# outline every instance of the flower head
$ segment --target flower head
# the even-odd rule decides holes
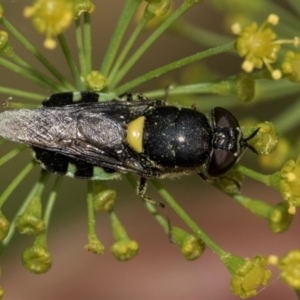
[[[286,52],[282,62],[281,67],[283,74],[287,75],[291,82],[299,83],[300,81],[300,53],[298,52],[289,51],[287,52]]]
[[[111,250],[114,256],[120,261],[126,261],[131,259],[137,255],[139,248],[139,246],[137,242],[133,240],[127,239],[120,239],[122,240],[118,240],[111,246]]]
[[[271,29],[270,25],[277,25],[279,21],[279,17],[275,14],[271,14],[265,22],[264,21],[260,27],[255,21],[241,29],[237,23],[232,27],[235,34],[240,34],[236,41],[236,45],[235,46],[237,51],[241,57],[246,57],[242,65],[242,69],[246,72],[251,72],[255,68],[262,68],[264,64],[271,74],[272,78],[275,80],[280,79],[282,75],[280,70],[274,70],[270,65],[276,61],[278,57],[278,53],[281,48],[281,44],[286,43],[291,43],[296,44],[297,37],[293,40],[276,40],[277,34]]]
[[[290,208],[290,214],[296,206],[300,206],[300,156],[299,154],[296,160],[297,161],[291,160],[287,161],[282,168],[280,172],[280,191],[284,199],[288,201]]]
[[[269,261],[281,270],[280,277],[280,278],[290,286],[296,289],[300,289],[300,251],[298,250],[292,250],[282,257],[283,258],[278,259],[275,255],[273,258],[273,255]]]
[[[268,261],[266,257],[258,255],[251,260],[248,258],[245,259],[243,264],[239,266],[236,270],[234,275],[231,281],[231,289],[234,295],[238,295],[242,298],[247,298],[253,296],[257,294],[257,288],[261,285],[266,286],[271,276],[271,271],[265,268]]]
[[[51,49],[55,48],[56,44],[55,40],[52,37],[61,33],[70,26],[73,19],[74,9],[74,4],[72,0],[37,0],[32,7],[26,7],[24,11],[24,16],[32,19],[33,24],[36,29],[41,33],[46,34],[46,39],[44,43],[44,47]]]
[[[23,254],[22,260],[23,264],[30,272],[38,274],[44,273],[48,271],[51,268],[52,264],[52,258],[51,253],[46,250],[46,248],[38,245],[34,245],[31,247],[27,248]]]

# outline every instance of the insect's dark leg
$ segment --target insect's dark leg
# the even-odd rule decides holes
[[[228,176],[225,176],[227,175],[217,178],[210,178],[205,175],[202,173],[197,173],[202,179],[204,181],[207,183],[212,183],[216,182],[216,183],[222,179],[223,178],[228,180],[234,183],[237,189],[237,191],[240,191],[241,190],[241,186],[238,181]]]
[[[133,101],[133,94],[130,92],[126,92],[122,94],[118,96],[118,97],[122,99],[124,97],[127,99],[125,100],[130,102]]]
[[[137,187],[137,192],[138,196],[139,196],[150,203],[154,205],[161,206],[159,207],[165,208],[165,205],[163,203],[156,201],[149,197],[150,196],[145,195],[147,187],[147,179],[143,177],[141,177]]]
[[[147,186],[147,182],[146,178],[141,177],[139,183],[137,187],[137,194],[145,200],[154,205],[160,206],[161,207],[165,209],[166,208],[165,204],[161,203],[162,202],[155,201],[151,198],[146,195],[145,194]],[[165,215],[165,217],[167,221],[168,227],[168,233],[169,241],[172,243],[174,243],[172,238],[172,234],[173,230],[172,229],[172,225],[169,217],[166,211],[164,209]]]
[[[196,174],[199,175],[202,179],[203,181],[208,183],[211,182],[211,179],[208,177],[203,173],[200,172]]]

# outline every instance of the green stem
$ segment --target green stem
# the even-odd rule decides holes
[[[91,17],[89,13],[85,12],[84,15],[84,46],[86,66],[86,71],[87,73],[91,72],[92,68],[92,51],[91,32]]]
[[[59,188],[63,178],[62,176],[56,176],[56,178],[50,193],[45,210],[44,215],[44,219],[46,231],[48,229],[49,225],[50,219],[53,209],[55,203]]]
[[[10,96],[18,96],[23,98],[27,98],[31,100],[37,101],[41,101],[45,99],[45,96],[41,94],[34,93],[28,92],[21,90],[0,86],[0,93],[7,94]]]
[[[294,289],[295,292],[298,299],[300,300],[300,289]]]
[[[96,236],[95,224],[95,220],[93,202],[94,198],[93,187],[93,183],[90,179],[87,183],[88,185],[87,201],[88,217],[88,232],[89,240],[94,237]]]
[[[46,84],[49,86],[49,89],[61,91],[65,91],[69,90],[69,85],[66,87],[62,87],[61,85],[47,77],[46,76],[46,75],[40,72],[34,68],[29,64],[21,58],[15,54],[11,57],[17,64],[18,64],[24,68],[33,75],[39,78]]]
[[[299,117],[300,103],[300,99],[299,97],[298,101],[293,104],[292,104],[285,108],[283,112],[280,113],[280,115],[273,119],[273,123],[277,131],[280,135],[282,135],[294,127],[299,124]]]
[[[143,17],[141,20],[135,28],[129,39],[118,57],[115,64],[114,64],[113,68],[109,74],[108,78],[108,82],[111,82],[118,72],[120,67],[129,51],[139,35],[144,28],[147,23],[153,16],[152,14],[148,13],[144,13]]]
[[[15,148],[9,152],[5,155],[0,158],[0,166],[1,166],[7,162],[21,152],[27,148],[26,146],[22,145],[20,146],[19,146]]]
[[[297,0],[287,0],[287,1],[295,12],[297,12],[298,15],[300,15],[300,2]]]
[[[38,77],[27,71],[29,70],[24,69],[24,68],[17,65],[4,59],[5,58],[0,57],[0,65],[22,76],[27,79],[32,81],[36,83],[47,90],[48,90],[54,93],[58,91],[64,91],[64,90],[61,86],[57,86],[56,88],[50,86],[44,81],[42,77]]]
[[[22,181],[33,168],[34,167],[36,163],[35,161],[31,161],[13,180],[7,187],[1,195],[0,198],[0,209],[10,195],[15,189]]]
[[[80,18],[75,20],[76,34],[77,50],[79,58],[79,62],[80,66],[81,76],[85,77],[87,73],[85,57],[84,48],[83,43],[82,30],[80,22]]]
[[[247,168],[239,164],[236,164],[234,167],[234,169],[251,178],[263,183],[268,186],[270,186],[270,175],[265,175]]]
[[[198,237],[204,241],[206,245],[212,249],[214,253],[215,253],[222,259],[229,254],[226,252],[221,248],[203,231],[200,228],[190,217],[168,192],[159,182],[158,180],[152,178],[151,182],[155,187],[163,198],[172,208],[177,214],[191,229],[195,234]]]
[[[0,256],[1,256],[3,252],[10,242],[15,232],[15,221],[17,217],[23,213],[28,205],[32,200],[33,197],[39,193],[40,190],[41,192],[41,185],[45,184],[44,183],[43,179],[42,181],[43,176],[44,175],[42,175],[39,181],[35,183],[31,190],[27,196],[25,200],[22,204],[20,208],[19,208],[12,221],[11,220],[10,228],[9,232],[6,238],[1,242],[0,251]]]
[[[104,76],[107,77],[118,50],[121,42],[131,20],[142,0],[127,0],[123,8],[117,24],[116,29],[115,29],[108,48],[105,55],[100,69],[100,73]]]
[[[123,85],[116,89],[116,94],[121,94],[127,91],[130,91],[134,87],[139,85],[153,78],[156,78],[163,74],[171,71],[186,65],[194,62],[214,55],[233,50],[234,42],[221,46],[210,49],[184,58],[149,72]]]
[[[73,57],[65,38],[63,34],[58,34],[57,37],[61,48],[70,70],[73,78],[76,84],[76,88],[79,90],[82,90],[82,83],[80,79],[80,74]],[[74,88],[70,90],[70,91],[74,90]]]
[[[132,67],[138,60],[149,48],[158,38],[170,25],[190,8],[194,5],[190,5],[186,0],[180,7],[161,24],[152,34],[139,48],[128,60],[122,68],[121,68],[116,76],[112,82],[111,81],[110,89],[114,89],[115,86],[119,83]]]
[[[205,29],[198,26],[195,26],[189,23],[182,19],[179,19],[171,25],[170,29],[173,33],[178,35],[184,38],[200,44],[203,45],[210,47],[214,47],[222,45],[229,43],[233,39],[220,34],[218,34],[213,32]]]
[[[55,78],[64,85],[68,83],[60,72],[42,55],[21,33],[8,21],[3,17],[2,16],[1,21],[2,25],[15,36],[18,41],[22,43],[25,48],[35,57],[47,68],[50,73],[52,73]]]
[[[122,225],[115,212],[113,211],[115,210],[110,210],[109,213],[113,230],[114,238],[116,241],[121,240],[129,239],[129,237],[126,231]]]

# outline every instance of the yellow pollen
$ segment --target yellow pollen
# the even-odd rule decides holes
[[[267,21],[269,21],[267,22],[273,25],[277,25],[279,21],[279,16],[275,14],[270,14],[268,17]]]
[[[292,172],[289,172],[286,176],[287,181],[291,182],[295,180],[296,178],[296,174]]]

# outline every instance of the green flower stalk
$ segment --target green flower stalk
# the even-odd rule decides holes
[[[97,236],[95,226],[94,205],[93,185],[91,181],[88,181],[88,189],[87,200],[88,220],[88,243],[89,244],[85,245],[85,249],[95,254],[103,254],[105,249],[103,245]]]

